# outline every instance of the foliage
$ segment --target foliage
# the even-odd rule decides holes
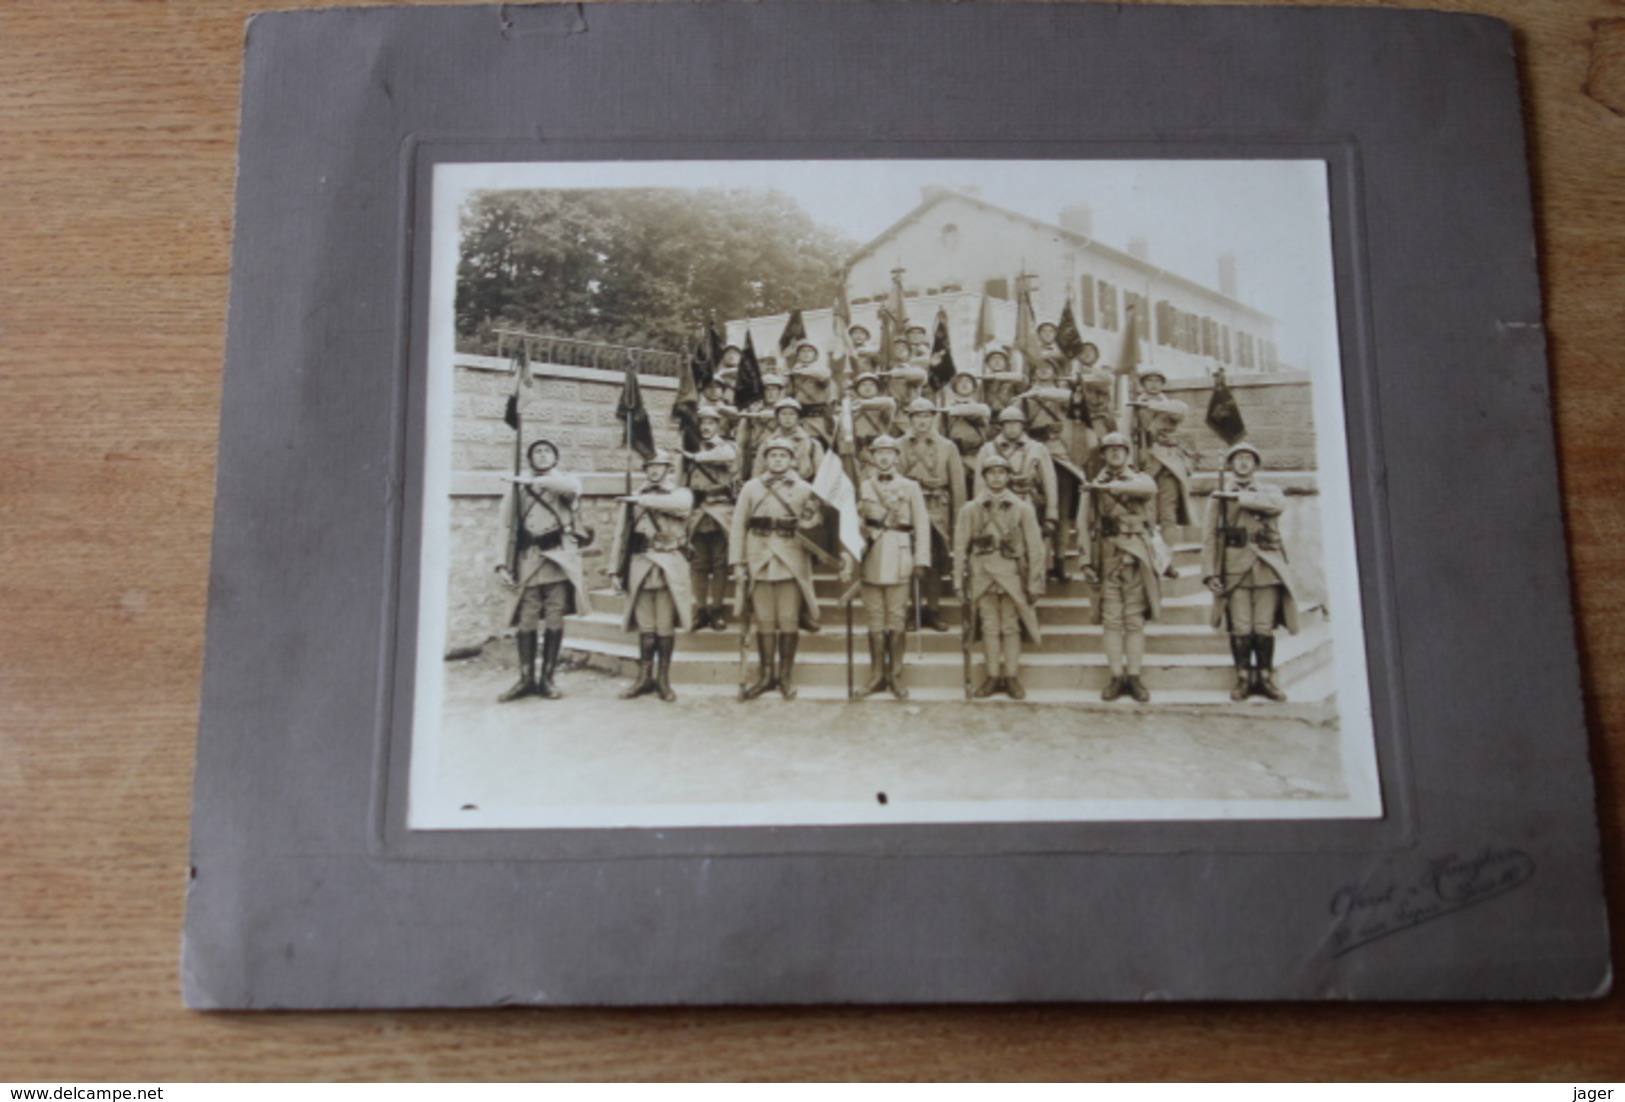
[[[495,344],[484,339],[493,327],[518,328],[576,338],[687,352],[709,311],[721,320],[827,305],[834,297],[839,267],[854,245],[815,223],[794,200],[778,191],[651,189],[515,190],[480,192],[465,205],[461,222],[461,253],[456,300],[459,346]]]

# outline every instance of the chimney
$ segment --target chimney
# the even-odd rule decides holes
[[[1065,206],[1060,213],[1060,223],[1063,228],[1073,234],[1085,237],[1092,237],[1092,211],[1089,205],[1084,203],[1075,203]]]
[[[1127,250],[1131,256],[1148,264],[1150,260],[1149,245],[1147,238],[1143,236],[1134,236],[1129,239]]]
[[[1218,280],[1220,292],[1226,296],[1232,298],[1238,298],[1238,278],[1237,259],[1234,253],[1227,252],[1219,255],[1218,260]]]
[[[923,204],[931,201],[939,197],[950,193],[948,188],[938,185],[926,185],[921,188],[921,203]]]

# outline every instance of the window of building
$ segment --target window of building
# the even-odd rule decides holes
[[[1102,280],[1098,282],[1100,317],[1100,328],[1114,332],[1118,330],[1118,297],[1115,285],[1107,281]]]
[[[985,281],[983,292],[989,297],[1008,301],[1010,297],[1009,286],[1009,280],[1002,278],[996,278]]]
[[[1095,279],[1092,275],[1083,275],[1081,282],[1081,292],[1080,301],[1082,309],[1082,324],[1091,327],[1097,326],[1097,317]]]
[[[1231,331],[1229,326],[1221,326],[1220,358],[1222,362],[1228,364],[1233,362],[1231,356]]]
[[[943,227],[940,237],[944,249],[952,250],[958,247],[960,239],[960,231],[957,224],[949,223]]]

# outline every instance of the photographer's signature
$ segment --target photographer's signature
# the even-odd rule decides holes
[[[1385,884],[1344,886],[1331,899],[1330,910],[1340,922],[1331,939],[1334,958],[1374,941],[1506,893],[1530,881],[1536,869],[1532,857],[1520,850],[1491,848],[1465,858],[1454,854],[1430,861],[1420,875],[1411,881],[1391,880]]]

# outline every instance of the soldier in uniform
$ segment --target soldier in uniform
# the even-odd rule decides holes
[[[1156,482],[1130,465],[1130,441],[1121,433],[1109,433],[1102,441],[1103,470],[1089,483],[1084,527],[1090,534],[1086,549],[1085,580],[1096,590],[1092,605],[1093,619],[1102,625],[1110,676],[1101,699],[1112,702],[1125,692],[1141,703],[1150,701],[1150,693],[1140,678],[1145,650],[1145,623],[1158,618],[1161,610],[1160,579],[1150,538]]]
[[[986,660],[985,678],[973,694],[980,700],[1002,691],[1018,701],[1027,695],[1019,679],[1022,632],[1035,644],[1040,641],[1040,628],[1033,602],[1044,592],[1046,560],[1037,516],[1031,505],[1010,491],[1011,463],[997,451],[985,458],[979,474],[980,490],[958,515],[954,532],[954,564],[966,615],[975,615],[975,631],[980,633]]]
[[[892,366],[887,375],[889,393],[897,401],[899,408],[905,408],[920,392],[929,378],[929,370],[925,362],[915,362],[909,340],[902,335],[892,341]]]
[[[1054,465],[1049,452],[1044,446],[1028,437],[1025,431],[1025,419],[1019,405],[1007,406],[998,416],[999,433],[984,446],[978,458],[978,494],[982,488],[980,473],[991,456],[1000,455],[1008,462],[1010,491],[1030,504],[1039,520],[1052,560],[1057,524],[1055,517],[1057,495]]]
[[[1239,701],[1254,693],[1279,702],[1287,698],[1273,678],[1275,628],[1282,627],[1295,634],[1298,629],[1296,586],[1278,524],[1286,503],[1281,489],[1256,482],[1254,476],[1264,460],[1256,447],[1244,441],[1228,450],[1220,483],[1208,507],[1203,538],[1203,581],[1215,594],[1213,626],[1229,633],[1237,679],[1230,698]]]
[[[849,367],[849,372],[854,376],[879,371],[879,352],[869,346],[871,335],[869,329],[860,324],[854,324],[847,329],[853,363]]]
[[[1006,408],[1016,401],[1019,394],[1026,389],[1026,378],[1021,372],[1013,369],[1007,352],[1000,348],[992,348],[984,355],[983,396],[993,416],[997,416]]]
[[[754,473],[756,457],[766,439],[773,434],[776,406],[785,396],[786,382],[783,376],[768,371],[762,375],[762,397],[746,409],[739,412],[739,422],[734,438],[740,453],[741,467],[740,478],[746,480]]]
[[[738,451],[735,444],[721,435],[722,416],[717,409],[706,406],[697,412],[701,441],[698,451],[685,453],[685,483],[693,495],[694,507],[687,532],[697,605],[694,621],[694,631],[709,626],[720,632],[726,627],[726,586],[729,578],[728,543],[738,484]]]
[[[834,421],[830,405],[830,393],[833,375],[827,364],[821,362],[818,347],[809,341],[803,340],[796,345],[788,372],[791,394],[800,404],[800,413],[804,425],[826,448],[833,439]]]
[[[922,580],[922,609],[918,611],[920,623],[940,631],[947,631],[940,609],[944,573],[950,569],[953,522],[965,499],[963,463],[958,448],[936,430],[937,409],[928,398],[920,397],[907,408],[909,431],[901,443],[901,473],[919,484],[929,516],[929,563]]]
[[[753,699],[777,686],[785,699],[794,699],[793,671],[800,630],[818,631],[818,608],[813,584],[811,556],[802,533],[822,523],[822,506],[808,482],[798,475],[793,465],[798,444],[783,438],[770,438],[763,447],[763,472],[744,486],[735,509],[729,544],[729,558],[736,582],[748,584],[748,601],[756,624],[761,671],[757,682],[744,691],[744,699]]]
[[[852,407],[854,440],[862,473],[866,474],[873,468],[867,452],[875,438],[892,433],[898,407],[894,398],[880,393],[881,378],[871,371],[857,377],[854,384],[855,400]]]
[[[775,439],[789,441],[794,449],[793,467],[803,480],[811,482],[815,476],[823,456],[824,445],[801,421],[801,405],[795,398],[782,398],[775,404],[771,435],[764,440],[756,459],[755,469],[762,470],[767,444]]]
[[[639,671],[635,681],[620,697],[629,700],[654,691],[667,703],[676,699],[670,684],[670,670],[677,629],[690,627],[692,603],[689,563],[684,554],[686,533],[694,499],[690,489],[676,485],[673,455],[660,449],[645,462],[646,484],[634,494],[620,499],[624,512],[612,560],[617,566],[617,580],[627,598],[622,630],[639,632]]]
[[[975,459],[988,439],[992,413],[989,406],[980,400],[980,378],[968,372],[959,372],[950,383],[943,412],[946,421],[945,434],[959,451],[966,478],[964,482],[966,497],[975,493],[968,480],[974,471]]]
[[[1190,458],[1177,440],[1176,432],[1190,410],[1185,402],[1164,395],[1165,376],[1160,369],[1150,368],[1141,375],[1142,394],[1135,402],[1136,429],[1139,434],[1139,455],[1141,468],[1156,480],[1157,488],[1155,521],[1162,530],[1192,523],[1189,486],[1190,476]]]
[[[1078,444],[1073,453],[1075,457],[1081,454],[1085,456],[1085,472],[1092,478],[1099,473],[1103,465],[1099,444],[1105,436],[1118,430],[1113,409],[1116,377],[1111,371],[1098,364],[1085,364],[1080,361],[1074,380],[1075,397],[1074,418],[1080,430]]]
[[[566,616],[591,612],[579,548],[591,539],[590,533],[577,534],[576,511],[583,488],[578,478],[558,469],[558,451],[550,441],[536,440],[526,452],[530,473],[517,479],[518,493],[504,496],[502,530],[513,532],[517,543],[514,599],[508,623],[516,628],[520,679],[497,699],[507,702],[532,694],[555,700],[562,695],[555,682]],[[543,628],[541,678],[535,676],[539,627]]]
[[[1066,582],[1065,556],[1076,515],[1079,491],[1087,476],[1072,462],[1071,435],[1074,426],[1067,418],[1073,397],[1073,390],[1061,382],[1056,373],[1056,361],[1046,357],[1034,363],[1032,385],[1017,400],[1026,418],[1026,435],[1044,446],[1049,453],[1055,470],[1057,495],[1052,515],[1056,523],[1051,574],[1059,582]]]
[[[1062,378],[1066,373],[1067,357],[1057,345],[1058,328],[1054,323],[1044,322],[1037,327],[1036,333],[1039,343],[1039,359],[1029,367],[1035,374],[1041,364],[1048,364],[1052,378]]]
[[[725,439],[733,440],[739,419],[739,412],[730,401],[737,375],[727,373],[725,368],[719,370],[713,378],[702,390],[702,405],[710,408],[716,413],[719,423],[718,435]]]
[[[908,698],[903,675],[910,582],[926,573],[931,564],[931,526],[926,501],[917,482],[899,473],[900,443],[888,434],[877,437],[871,445],[874,473],[862,482],[857,505],[866,542],[860,572],[871,665],[871,679],[862,692],[865,697],[888,687],[899,700]]]

